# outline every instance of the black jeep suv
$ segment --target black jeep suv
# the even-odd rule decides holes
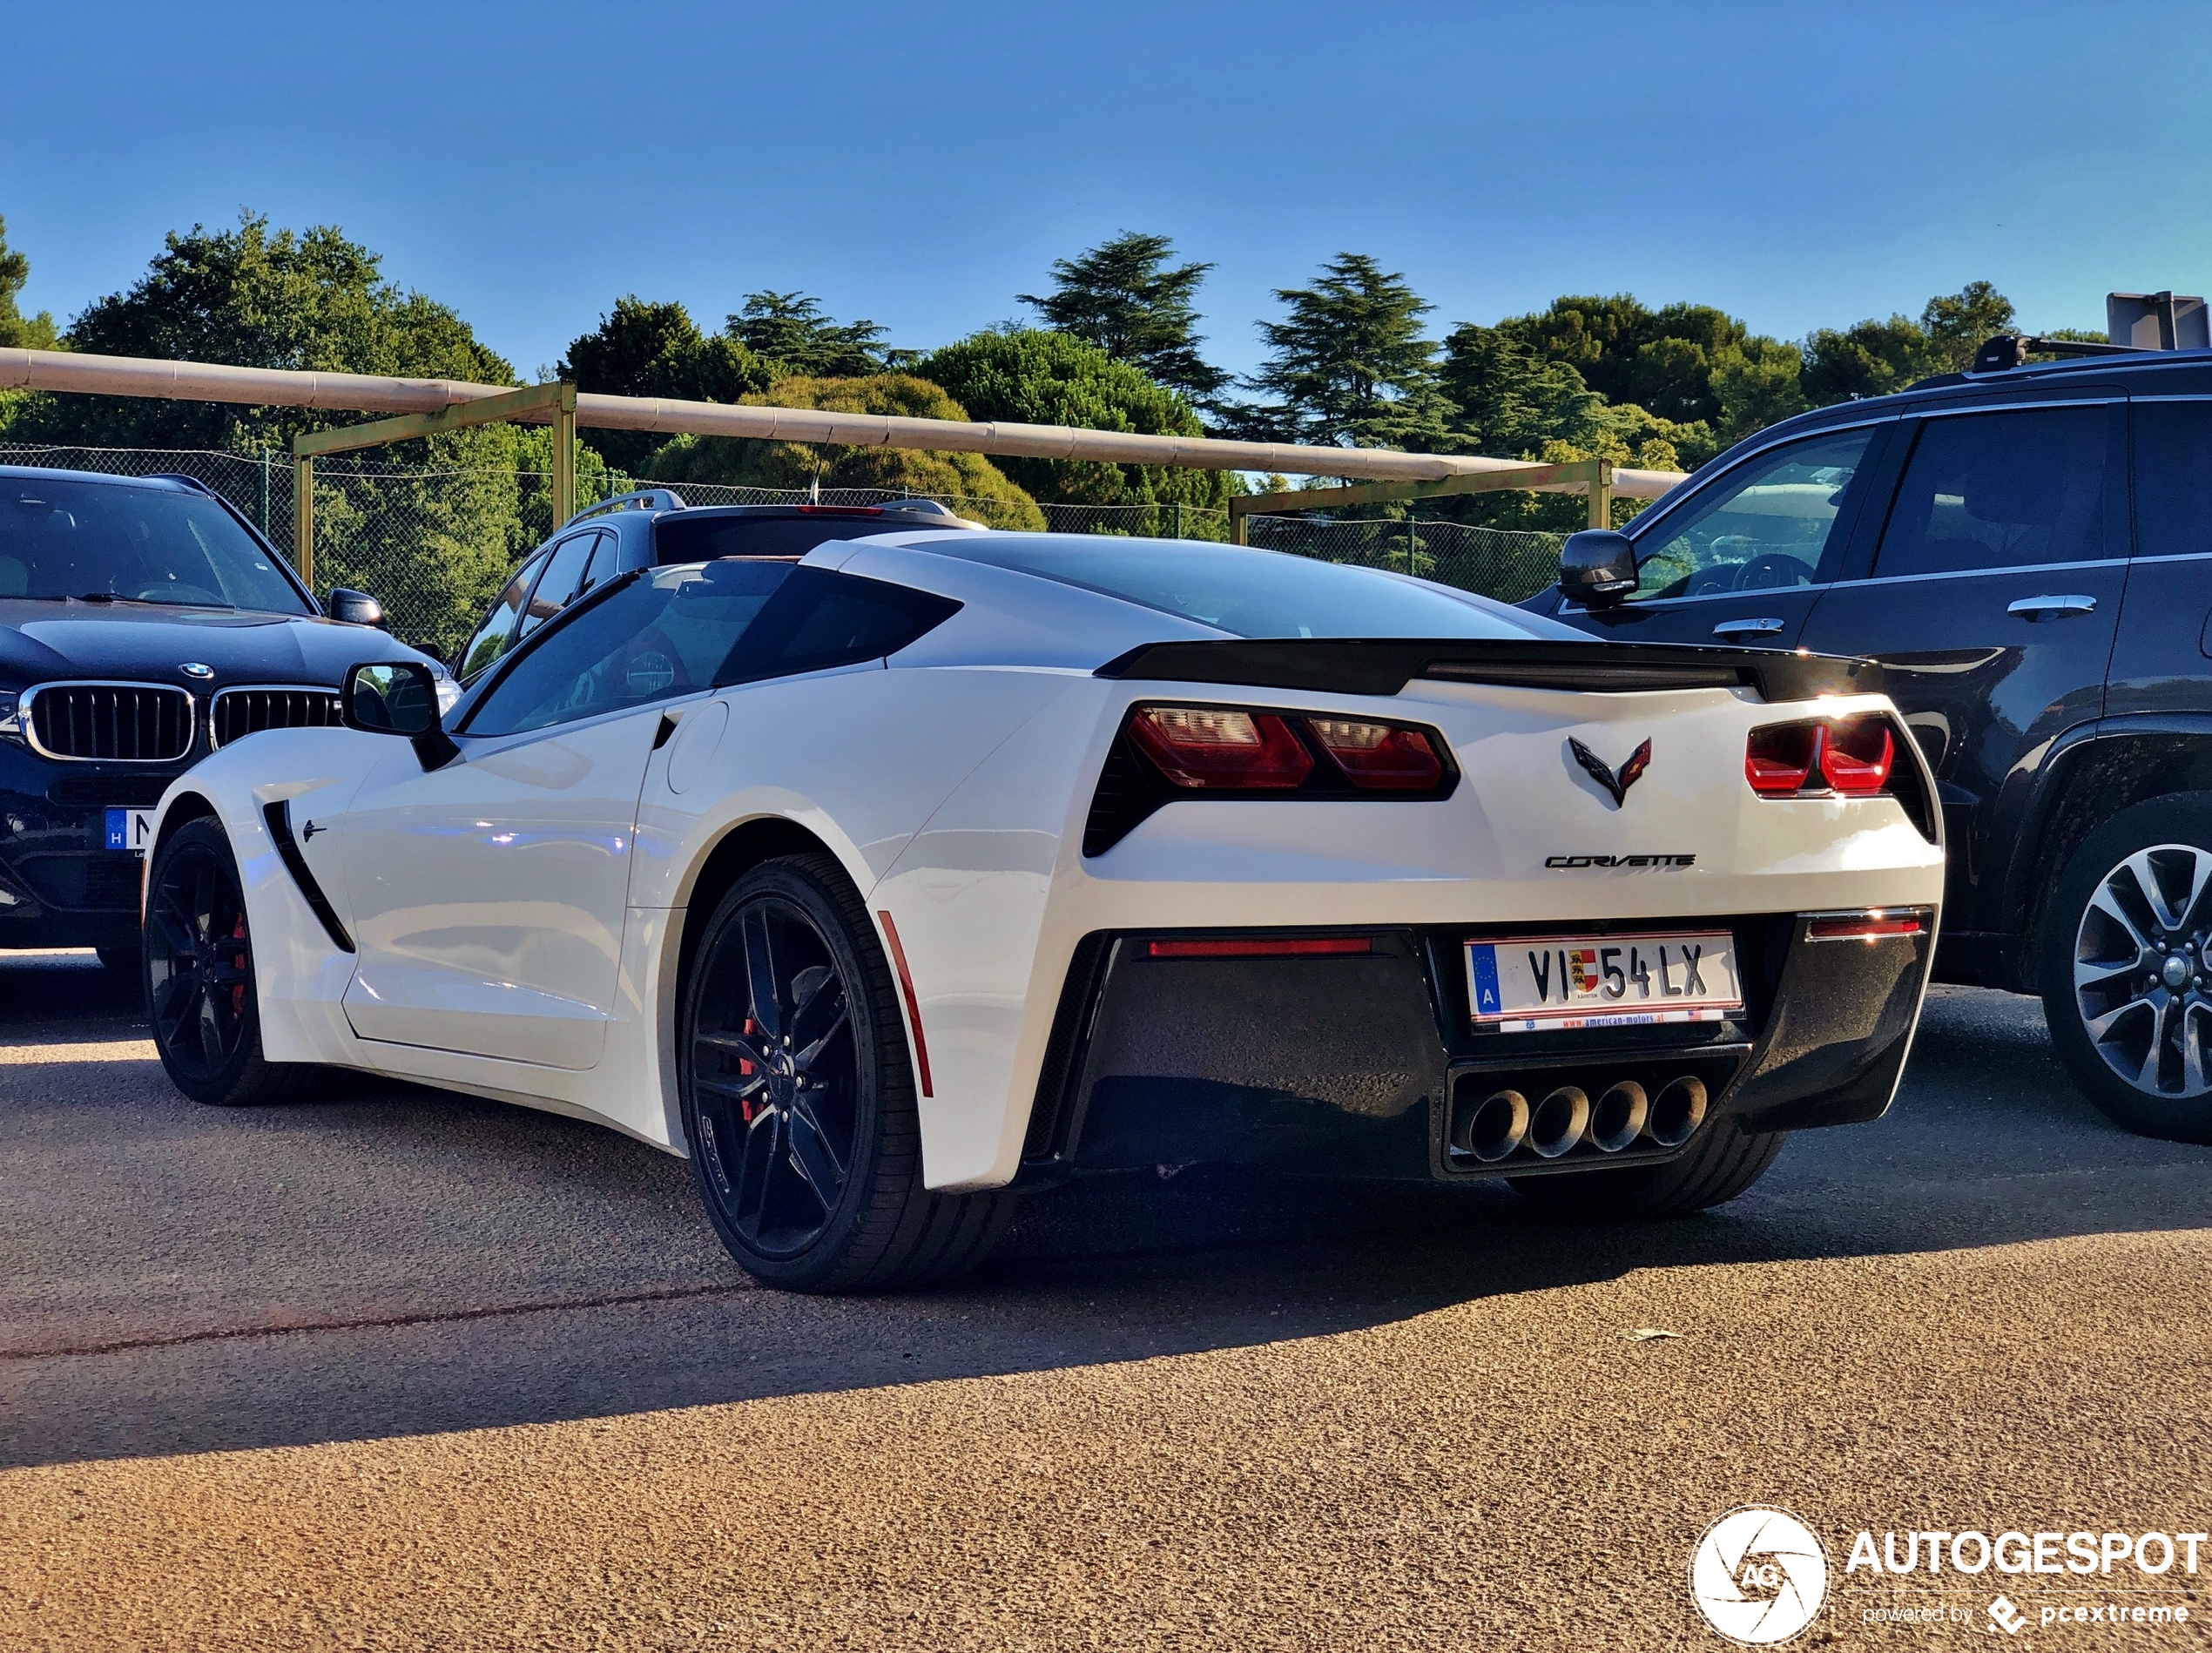
[[[245,518],[199,483],[184,477],[127,478],[42,469],[0,468],[0,948],[95,947],[111,965],[134,961],[139,941],[140,860],[152,808],[171,780],[210,750],[267,727],[338,723],[336,685],[357,660],[428,659],[376,629],[381,609],[361,592],[334,591],[333,606],[356,622],[327,618],[307,589]]]
[[[2123,1126],[2171,1139],[2212,1142],[2212,350],[2133,352],[2023,366],[2019,340],[1985,346],[1975,370],[1799,416],[1743,442],[1627,528],[1574,535],[1562,553],[1562,581],[1524,605],[1607,638],[1747,644],[1873,657],[1939,779],[1950,870],[1936,977],[2041,995],[2056,1049],[2087,1095]]]

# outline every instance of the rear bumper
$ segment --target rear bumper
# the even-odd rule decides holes
[[[1549,1160],[1525,1149],[1490,1163],[1453,1150],[1454,1116],[1502,1089],[1535,1099],[1568,1084],[1595,1098],[1624,1079],[1656,1096],[1676,1077],[1696,1076],[1710,1098],[1705,1121],[1732,1116],[1755,1130],[1795,1130],[1875,1119],[1887,1109],[1899,1078],[1927,979],[1933,940],[1932,912],[1919,934],[1870,941],[1810,940],[1804,914],[1712,920],[1735,931],[1747,997],[1741,1017],[1718,1023],[1532,1034],[1479,1032],[1469,1019],[1458,927],[1366,930],[1372,950],[1365,955],[1207,959],[1151,957],[1144,943],[1170,933],[1095,933],[1080,944],[1058,1007],[1016,1181],[1038,1185],[1084,1171],[1208,1161],[1258,1164],[1329,1176],[1444,1180],[1581,1170],[1669,1158],[1687,1149],[1644,1138],[1608,1152],[1588,1140]],[[1590,934],[1628,934],[1630,927],[1582,926]]]

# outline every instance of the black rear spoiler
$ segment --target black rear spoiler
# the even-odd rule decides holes
[[[1750,687],[1769,703],[1881,692],[1884,674],[1876,661],[1786,651],[1599,641],[1300,638],[1165,642],[1140,645],[1096,669],[1099,678],[1213,684],[1379,696],[1396,695],[1416,678],[1582,692],[1634,692],[1710,687]]]

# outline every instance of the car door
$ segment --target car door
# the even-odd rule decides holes
[[[2212,670],[2212,400],[2136,396],[2131,402],[2134,553],[2108,678],[2106,718],[2199,719],[2208,708],[2206,681]]]
[[[1639,587],[1624,602],[1590,609],[1561,600],[1556,617],[1596,634],[1623,641],[1791,646],[1826,582],[1832,578],[1861,506],[1889,422],[1871,422],[1782,442],[1756,452],[1630,530],[1638,557]]]
[[[1973,934],[2001,928],[1997,897],[2006,860],[1991,848],[2010,840],[2006,821],[2024,803],[2033,758],[2068,728],[2099,717],[2128,570],[2124,401],[2084,399],[2032,407],[1929,409],[1908,420],[1895,439],[1905,447],[1901,474],[1866,566],[1851,568],[1821,595],[1798,640],[1813,651],[1871,656],[1884,663],[1885,685],[1930,760],[1944,804],[1951,861],[1946,930],[1963,947]]]
[[[597,1062],[614,1007],[640,785],[668,703],[707,692],[763,597],[750,586],[732,602],[711,570],[663,569],[620,579],[552,622],[515,653],[456,731],[461,759],[426,773],[410,744],[395,741],[365,779],[344,819],[340,845],[355,928],[359,963],[344,1008],[358,1036],[576,1070]]]

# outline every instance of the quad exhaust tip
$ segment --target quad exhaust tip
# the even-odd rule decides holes
[[[1591,1123],[1591,1104],[1587,1093],[1578,1086],[1568,1084],[1554,1089],[1532,1111],[1527,1134],[1527,1145],[1540,1158],[1553,1159],[1565,1155],[1581,1141]]]
[[[1632,1145],[1644,1134],[1650,1113],[1649,1099],[1643,1087],[1633,1079],[1617,1082],[1602,1093],[1591,1112],[1588,1137],[1595,1147],[1605,1153],[1616,1153]]]
[[[1531,1111],[1526,1097],[1517,1090],[1507,1089],[1492,1093],[1467,1115],[1453,1147],[1483,1163],[1494,1163],[1509,1157],[1527,1139]]]
[[[1703,1081],[1693,1076],[1684,1075],[1673,1080],[1662,1089],[1651,1107],[1644,1130],[1653,1142],[1662,1147],[1677,1147],[1687,1142],[1697,1130],[1706,1116],[1709,1095]]]

